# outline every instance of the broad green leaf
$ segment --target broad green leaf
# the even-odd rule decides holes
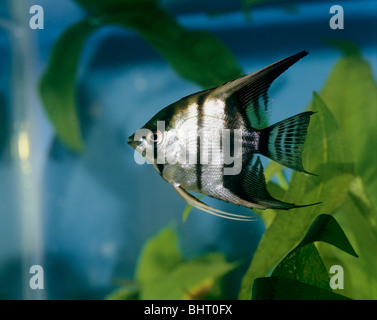
[[[309,128],[303,156],[303,167],[319,176],[311,176],[301,173],[294,172],[289,185],[289,189],[282,200],[289,202],[293,202],[297,204],[308,204],[323,201],[318,205],[302,208],[293,209],[286,212],[277,212],[275,218],[263,236],[255,253],[251,264],[242,281],[240,293],[240,299],[249,299],[254,279],[265,276],[301,241],[310,225],[319,214],[323,213],[332,214],[342,205],[350,183],[354,177],[352,164],[348,154],[348,149],[336,121],[331,113],[318,95],[314,94],[312,109],[317,112],[312,118]]]
[[[264,172],[264,173],[266,180],[266,181],[270,181],[274,176],[276,176],[280,186],[281,187],[286,190],[287,188],[288,190],[288,185],[286,180],[282,171],[285,167],[278,163],[273,161],[271,161],[266,168]]]
[[[170,227],[164,229],[146,243],[143,248],[137,267],[136,279],[141,283],[144,284],[164,276],[172,271],[177,265],[183,261],[183,258],[179,250],[177,236],[173,229]]]
[[[181,299],[186,300],[196,300],[211,299],[211,294],[216,286],[215,279],[209,278],[208,279],[203,281],[196,285],[192,287],[191,287],[189,291],[187,289],[186,295]]]
[[[157,6],[157,0],[117,0],[105,1],[97,0],[93,1],[83,0],[75,0],[80,4],[106,19],[107,24],[117,24],[135,31],[154,47],[181,76],[186,79],[192,81],[205,88],[209,88],[214,87],[239,77],[244,74],[229,49],[218,39],[210,33],[199,31],[190,31],[185,29],[174,20],[172,16]]]
[[[289,278],[324,289],[330,290],[328,272],[313,242],[321,241],[332,245],[357,258],[357,255],[352,247],[343,231],[335,219],[329,215],[322,214],[316,218],[302,240],[279,264],[272,273],[272,276],[277,276]]]
[[[355,257],[359,257],[358,256],[348,240],[344,232],[337,222],[334,217],[329,215],[323,214],[316,218],[310,227],[303,240],[300,242],[299,247],[302,247],[309,243],[312,243],[316,241],[320,241],[325,242],[332,245],[345,252]]]
[[[345,253],[335,249],[329,246],[319,245],[319,251],[326,266],[329,268],[333,265],[340,265],[344,271],[344,288],[341,293],[354,299],[377,299],[377,260],[375,256],[375,249],[377,246],[377,226],[373,217],[377,214],[376,210],[366,195],[362,185],[362,181],[359,177],[351,185],[349,193],[343,206],[335,215],[336,218],[342,226],[350,240],[354,245],[360,257],[356,259]]]
[[[267,210],[255,209],[254,207],[253,211],[258,214],[258,216],[262,219],[264,223],[266,228],[269,228],[276,216],[277,212],[278,211],[272,210]],[[270,180],[267,184],[267,188],[269,191],[275,198],[280,199],[284,197],[286,190],[281,187],[280,185],[275,183],[271,181]]]
[[[337,210],[342,204],[348,190],[349,185],[354,177],[352,157],[350,158],[347,145],[342,132],[339,128],[336,119],[321,98],[314,92],[313,103],[310,109],[316,112],[312,117],[312,121],[310,125],[310,131],[308,132],[303,159],[304,168],[319,176],[309,176],[298,172],[294,172],[290,182],[289,189],[284,198],[284,201],[293,202],[300,204],[307,204],[322,201],[319,205],[308,207],[301,209],[295,209],[289,212],[296,219],[313,213],[312,220],[321,213],[331,214]]]
[[[147,9],[142,5],[131,5],[128,9],[117,14],[109,15],[107,17],[109,23],[114,23],[136,31],[140,35],[156,49],[167,61],[179,75],[186,79],[194,82],[204,88],[209,88],[217,86],[242,75],[242,71],[228,48],[219,40],[210,33],[198,31],[188,31],[181,26],[167,13],[154,5],[149,5]]]
[[[97,29],[99,25],[88,18],[68,28],[55,44],[49,58],[47,67],[41,79],[39,86],[39,90],[43,105],[46,112],[55,129],[57,135],[66,145],[76,151],[81,151],[84,149],[76,107],[76,85],[77,69],[80,59],[81,52],[84,44],[89,35]]]
[[[241,70],[229,49],[219,40],[210,33],[198,31],[188,31],[181,26],[167,13],[157,7],[154,0],[145,0],[141,1],[131,0],[94,1],[76,0],[79,4],[93,12],[94,16],[72,26],[63,34],[55,45],[46,70],[40,84],[40,93],[46,111],[60,139],[73,150],[83,151],[83,144],[75,105],[76,81],[77,69],[83,45],[88,36],[100,26],[107,24],[116,24],[134,30],[155,48],[167,61],[177,73],[186,79],[192,81],[205,88],[213,87],[243,75]]]
[[[323,289],[291,279],[282,277],[262,277],[264,278],[259,278],[254,281],[252,299],[255,300],[350,300],[346,297],[335,293],[331,291]]]
[[[359,174],[362,179],[367,192],[375,206],[377,206],[377,169],[377,152],[374,151],[377,144],[377,132],[376,128],[377,118],[377,85],[374,79],[370,65],[361,55],[360,50],[352,43],[337,41],[336,46],[343,51],[343,57],[337,62],[321,92],[321,96],[337,120],[341,129],[344,133],[348,146],[348,151],[349,157],[353,157],[355,161],[355,172]]]
[[[377,117],[377,86],[370,65],[361,55],[361,50],[352,43],[337,41],[336,46],[343,52],[343,56],[335,66],[322,91],[321,95],[337,118],[347,140],[349,156],[355,158],[355,172],[360,176],[351,183],[350,190],[345,203],[336,214],[337,220],[341,223],[342,227],[355,245],[360,256],[356,261],[347,255],[332,248],[320,246],[320,251],[327,265],[338,264],[344,268],[345,278],[344,293],[355,299],[377,299],[377,262],[373,254],[377,245],[377,178],[377,153],[374,149],[377,142],[377,132],[375,128]]]
[[[135,300],[139,299],[139,288],[135,287],[129,287],[125,286],[116,290],[110,294],[105,298],[108,300]]]
[[[322,214],[316,218],[302,240],[279,264],[274,270],[271,276],[274,280],[265,280],[269,278],[258,278],[254,281],[253,288],[253,297],[257,299],[263,298],[268,299],[327,299],[327,297],[340,298],[336,295],[328,295],[331,290],[329,283],[329,279],[328,272],[313,242],[320,241],[325,242],[334,246],[354,256],[357,256],[341,228],[335,219],[329,215]],[[286,291],[282,291],[282,284],[288,281],[287,279],[294,280]]]
[[[330,290],[328,273],[324,264],[316,248],[312,242],[303,246],[298,246],[287,255],[274,270],[271,276],[272,277],[276,276],[288,278],[318,287],[326,290]]]
[[[209,254],[203,257],[191,260],[180,264],[163,276],[151,282],[143,284],[140,299],[170,299],[168,300],[188,298],[195,296],[198,292],[198,288],[206,288],[209,292],[208,284],[212,284],[214,280],[224,275],[228,272],[235,268],[238,264],[226,262],[222,254]]]
[[[184,260],[178,247],[178,239],[176,234],[172,228],[168,227],[159,232],[158,234],[147,241],[142,250],[136,270],[135,278],[136,282],[123,286],[108,296],[108,299],[160,299],[193,299],[205,297],[211,293],[217,280],[230,271],[237,267],[239,263],[230,263],[226,261],[224,254],[207,254],[203,256],[189,260]]]

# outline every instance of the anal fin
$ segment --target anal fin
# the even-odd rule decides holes
[[[279,200],[272,197],[268,191],[264,174],[263,166],[261,160],[259,156],[253,156],[247,168],[243,169],[243,174],[239,182],[238,187],[238,195],[247,201],[261,205],[267,208],[288,210],[289,209],[299,207],[292,203],[287,203]]]

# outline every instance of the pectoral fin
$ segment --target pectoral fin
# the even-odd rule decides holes
[[[251,217],[243,215],[239,215],[225,212],[214,208],[204,203],[196,198],[190,194],[178,184],[174,184],[176,185],[172,185],[177,192],[187,203],[188,204],[198,209],[206,212],[216,216],[228,219],[243,221],[252,221],[256,220]]]

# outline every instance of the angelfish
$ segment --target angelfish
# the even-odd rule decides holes
[[[128,143],[152,164],[161,176],[174,187],[177,192],[189,205],[218,216],[239,220],[251,220],[251,217],[224,212],[206,204],[188,192],[192,191],[248,208],[260,208],[289,209],[305,206],[281,201],[272,197],[268,191],[260,154],[287,167],[300,172],[307,172],[302,166],[302,154],[308,127],[313,112],[304,112],[269,126],[267,125],[268,97],[268,90],[274,80],[291,66],[309,53],[303,51],[281,60],[252,74],[247,75],[212,89],[205,90],[185,97],[161,110],[139,130],[129,137]]]

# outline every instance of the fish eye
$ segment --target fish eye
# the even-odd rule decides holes
[[[147,134],[146,138],[149,143],[155,143],[159,144],[161,143],[163,139],[163,135],[161,131],[157,130],[156,132],[151,132],[151,131]]]

